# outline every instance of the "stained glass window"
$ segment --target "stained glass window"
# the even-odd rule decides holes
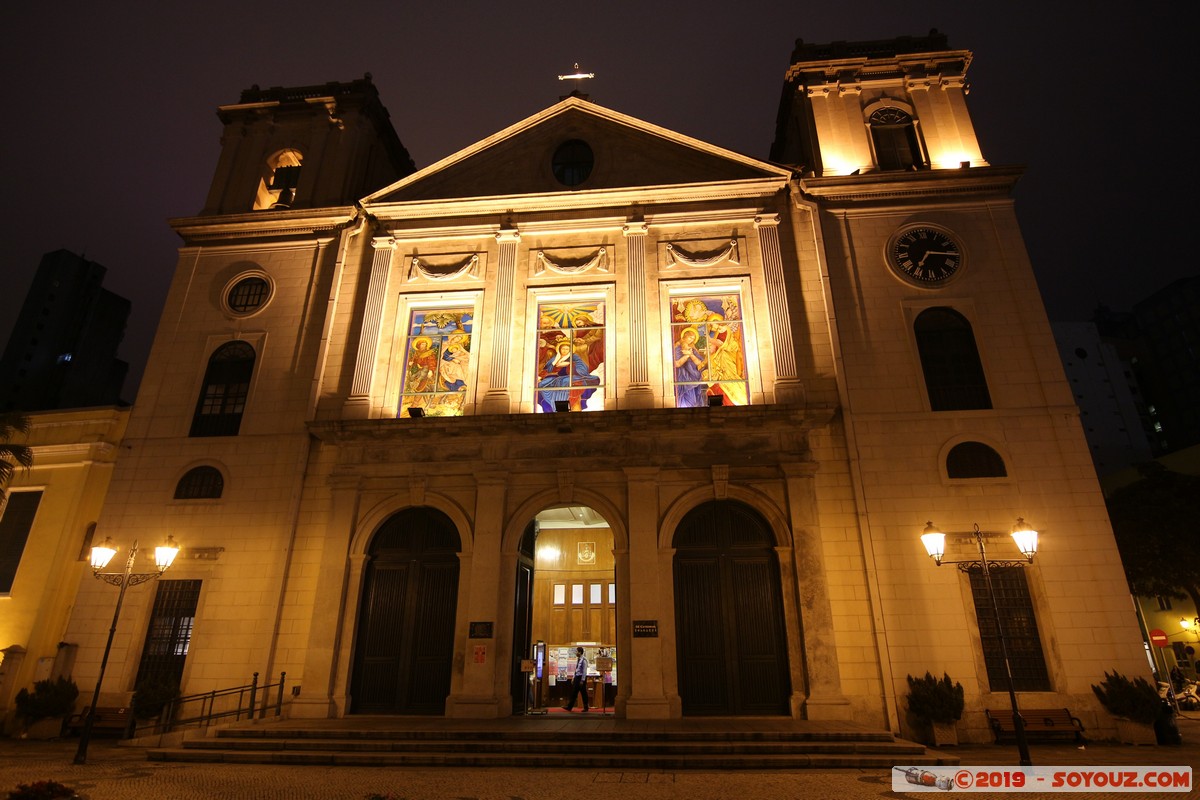
[[[419,409],[427,416],[457,416],[462,415],[469,388],[474,307],[442,307],[413,310],[410,315],[405,352],[405,369],[398,417],[412,416],[410,409]]]
[[[746,369],[744,324],[742,320],[740,291],[676,295],[671,297],[671,339],[670,354],[676,407],[701,407],[711,405],[745,405],[749,403],[749,388]]]
[[[605,304],[603,300],[543,302],[538,305],[536,395],[535,410],[541,412],[600,410],[604,408],[606,379],[605,326]]]

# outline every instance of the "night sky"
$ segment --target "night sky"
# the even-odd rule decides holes
[[[370,72],[400,136],[420,169],[550,105],[570,89],[555,79],[575,62],[598,75],[585,89],[601,105],[747,155],[768,156],[783,77],[796,38],[815,43],[926,34],[934,26],[949,36],[949,46],[974,51],[968,100],[985,156],[993,165],[1023,165],[1028,169],[1017,188],[1018,213],[1051,320],[1086,320],[1099,302],[1121,309],[1176,279],[1200,271],[1184,244],[1194,201],[1183,203],[1184,186],[1194,185],[1194,142],[1184,142],[1184,120],[1193,114],[1189,73],[1182,68],[1192,35],[1173,12],[1182,6],[1154,1],[1107,14],[1098,5],[1070,4],[1086,11],[1068,13],[1047,2],[880,2],[832,4],[796,2],[517,2],[276,2],[85,3],[23,4],[5,11],[0,37],[6,94],[0,125],[0,209],[5,243],[0,270],[0,342],[6,340],[41,254],[64,247],[108,267],[106,287],[134,301],[122,357],[133,365],[124,395],[133,399],[180,244],[165,220],[194,214],[202,207],[220,147],[216,106],[237,102],[242,88],[346,82]]]

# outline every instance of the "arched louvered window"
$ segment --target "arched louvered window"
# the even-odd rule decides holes
[[[220,471],[210,466],[200,466],[186,472],[177,484],[174,495],[174,499],[213,499],[222,497],[224,482],[223,477]]]
[[[903,110],[893,107],[884,107],[874,112],[869,119],[869,124],[876,155],[878,169],[885,171],[908,170],[920,168],[924,166],[912,117]]]
[[[950,308],[936,307],[923,311],[915,320],[914,331],[931,407],[933,411],[988,409],[992,406],[985,377],[971,326],[965,317]]]
[[[247,398],[256,355],[253,347],[243,341],[234,341],[221,346],[210,357],[189,435],[195,437],[237,435]]]
[[[999,478],[1008,477],[1003,459],[997,451],[985,444],[973,440],[955,445],[946,456],[947,477],[964,479],[977,478]]]

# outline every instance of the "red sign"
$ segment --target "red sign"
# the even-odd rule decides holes
[[[1168,636],[1162,629],[1153,629],[1149,634],[1151,643],[1161,648],[1169,647]]]

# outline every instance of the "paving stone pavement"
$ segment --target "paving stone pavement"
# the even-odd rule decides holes
[[[374,794],[390,795],[396,800],[589,800],[596,797],[620,800],[784,800],[816,798],[835,800],[875,800],[879,798],[930,798],[943,796],[943,792],[893,793],[889,770],[869,769],[701,772],[480,768],[381,768],[169,763],[147,761],[144,748],[119,746],[111,740],[93,739],[85,766],[72,763],[78,740],[35,741],[0,738],[0,798],[21,783],[52,779],[72,787],[88,800],[189,800],[196,798],[231,800],[364,800]],[[1082,749],[1070,744],[1030,745],[1036,765],[1189,766],[1200,773],[1200,719],[1179,720],[1185,744],[1176,747],[1132,746],[1092,742]],[[965,765],[1016,765],[1018,758],[1014,746],[968,745],[949,750]],[[1020,797],[1115,798],[1114,793],[1024,794]],[[1119,795],[1123,797],[1200,797],[1200,791],[1187,794]],[[1011,793],[972,793],[979,800],[1016,797]]]

